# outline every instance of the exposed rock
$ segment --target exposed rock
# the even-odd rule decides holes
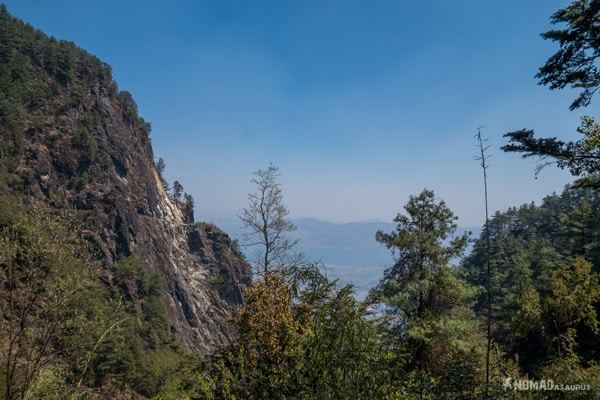
[[[4,46],[0,50],[22,58],[28,71],[50,89],[43,101],[28,101],[17,129],[21,140],[15,166],[8,166],[8,157],[0,158],[0,170],[12,170],[18,179],[11,188],[28,196],[44,199],[52,206],[72,209],[81,214],[89,230],[88,238],[98,250],[105,266],[105,273],[109,277],[115,262],[122,257],[136,255],[151,270],[164,275],[166,303],[173,332],[186,347],[205,354],[215,345],[225,343],[231,336],[229,322],[233,310],[242,303],[242,289],[250,280],[249,267],[233,242],[222,232],[210,225],[193,224],[193,211],[165,193],[157,170],[149,137],[149,125],[137,115],[135,104],[128,93],[118,91],[111,77],[110,68],[72,44],[54,41],[41,34],[38,41],[32,45],[7,41],[15,36],[10,29],[32,29],[6,15],[6,10],[0,10],[0,40]],[[66,52],[70,58],[55,66],[54,58],[59,50]],[[12,128],[0,118],[0,135],[7,137]],[[0,71],[11,75],[13,71]]]

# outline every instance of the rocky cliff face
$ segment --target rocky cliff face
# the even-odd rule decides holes
[[[135,104],[128,92],[120,92],[112,79],[109,67],[71,43],[56,41],[13,18],[0,6],[0,172],[12,191],[43,200],[53,207],[69,208],[80,214],[86,225],[89,239],[98,250],[105,268],[105,278],[110,285],[111,270],[118,259],[135,254],[151,271],[159,272],[164,278],[166,302],[172,331],[186,347],[203,354],[231,337],[229,323],[233,309],[242,303],[242,289],[250,280],[249,267],[232,241],[215,226],[194,223],[186,206],[165,193],[157,170],[149,137],[150,126],[138,116]]]

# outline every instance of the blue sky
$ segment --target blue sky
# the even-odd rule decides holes
[[[574,93],[550,91],[537,85],[533,75],[555,48],[538,36],[549,27],[549,15],[568,2],[518,0],[493,1],[472,0],[450,1],[153,1],[7,0],[8,11],[56,37],[72,40],[111,65],[119,87],[133,93],[142,115],[153,124],[152,138],[155,154],[166,159],[168,179],[179,179],[196,200],[196,213],[199,219],[234,216],[245,203],[251,172],[271,161],[280,166],[286,200],[294,217],[314,217],[334,221],[391,220],[411,194],[428,187],[444,198],[460,217],[460,225],[476,225],[482,222],[481,172],[472,157],[476,152],[473,136],[478,125],[485,125],[484,134],[490,138],[492,155],[489,179],[492,210],[538,200],[572,180],[566,173],[548,168],[534,180],[534,162],[499,152],[505,131],[533,127],[539,134],[572,139],[581,113],[567,110]]]

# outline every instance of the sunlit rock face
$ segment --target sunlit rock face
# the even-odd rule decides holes
[[[51,206],[71,209],[80,215],[85,224],[87,237],[96,249],[103,265],[103,277],[109,285],[115,263],[121,257],[135,255],[152,271],[160,273],[163,277],[165,298],[172,332],[186,348],[204,354],[229,341],[233,334],[230,324],[234,309],[243,303],[242,290],[250,281],[249,267],[233,241],[215,226],[194,223],[192,210],[166,193],[155,165],[148,124],[138,116],[135,104],[127,93],[119,92],[113,80],[108,66],[74,45],[52,40],[40,33],[38,42],[32,44],[15,41],[10,30],[24,24],[2,15],[0,30],[1,52],[19,57],[26,65],[27,69],[44,87],[39,99],[28,103],[20,117],[18,127],[10,126],[0,118],[0,136],[7,136],[17,128],[20,142],[18,154],[8,163],[8,157],[0,157],[0,166],[18,178],[9,183],[11,190],[32,198],[41,199]],[[64,60],[56,60],[56,48],[68,55]]]

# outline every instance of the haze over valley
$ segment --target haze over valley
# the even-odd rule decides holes
[[[290,240],[298,240],[295,250],[301,253],[310,261],[318,261],[322,263],[323,271],[330,279],[339,280],[339,284],[353,284],[358,298],[364,298],[370,288],[374,287],[383,276],[384,270],[393,264],[393,258],[390,251],[383,245],[375,240],[376,231],[392,232],[397,228],[395,224],[376,220],[357,222],[339,223],[324,221],[312,218],[291,219],[298,229],[289,233]],[[244,242],[244,227],[238,218],[215,218],[208,221],[216,224],[240,244]],[[454,236],[459,236],[467,232],[471,232],[471,238],[479,238],[481,227],[459,227]],[[241,246],[248,259],[252,260],[255,256],[253,248],[245,248]],[[471,248],[470,244],[464,254],[469,254]]]

